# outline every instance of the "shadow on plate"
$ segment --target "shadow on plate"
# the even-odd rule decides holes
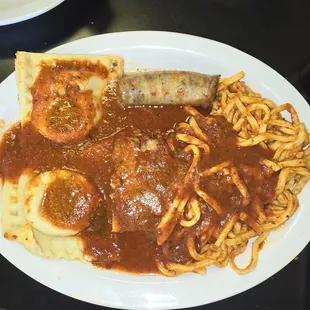
[[[17,50],[34,51],[40,52],[48,50],[57,45],[64,43],[70,39],[76,39],[87,36],[98,34],[104,32],[113,17],[108,1],[96,0],[90,0],[89,2],[82,0],[67,0],[57,7],[47,13],[26,21],[6,26],[0,27],[0,58],[13,58]],[[82,33],[77,32],[83,28]]]

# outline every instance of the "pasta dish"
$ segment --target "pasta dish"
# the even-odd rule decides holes
[[[2,211],[2,227],[5,238],[21,243],[29,252],[47,258],[85,261],[99,267],[141,274],[161,274],[167,276],[175,276],[188,272],[205,274],[208,266],[223,267],[229,266],[239,274],[244,274],[254,269],[258,262],[259,253],[270,233],[287,222],[299,207],[298,196],[310,178],[310,162],[309,133],[299,118],[292,104],[278,105],[251,89],[244,81],[245,73],[241,71],[230,78],[183,71],[155,71],[127,74],[123,73],[123,58],[114,56],[34,54],[19,52],[16,59],[17,83],[22,120],[10,127],[3,135],[0,148],[2,189],[1,205]],[[246,267],[238,266],[234,260],[251,246],[251,259]]]

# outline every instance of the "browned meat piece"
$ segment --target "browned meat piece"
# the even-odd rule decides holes
[[[113,159],[116,169],[116,171],[112,178],[111,186],[114,190],[112,196],[115,201],[112,220],[112,231],[117,232],[147,230],[155,230],[155,226],[157,225],[171,200],[171,187],[177,178],[185,174],[187,163],[179,159],[172,158],[168,152],[165,141],[161,138],[151,139],[144,137],[123,137],[116,140],[113,153]]]

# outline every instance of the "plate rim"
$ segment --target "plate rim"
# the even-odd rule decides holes
[[[51,10],[59,5],[66,0],[52,0],[54,1],[50,4],[40,8],[39,6],[35,11],[30,12],[26,14],[21,14],[17,16],[4,19],[0,19],[0,27],[2,26],[6,26],[21,22],[34,18],[43,14]]]
[[[84,41],[95,40],[106,37],[129,35],[150,35],[150,33],[154,35],[172,36],[187,37],[203,41],[208,41],[221,46],[232,51],[239,54],[242,53],[244,57],[248,57],[253,61],[257,62],[259,66],[263,66],[277,75],[277,77],[290,86],[298,96],[299,101],[303,101],[303,104],[306,104],[310,108],[307,102],[293,85],[289,82],[279,73],[268,65],[256,58],[236,48],[224,43],[209,39],[197,36],[174,32],[156,31],[126,31],[124,32],[120,32],[105,34],[101,34],[89,37],[67,43],[54,48],[47,53],[55,52],[59,49],[67,48],[75,44],[80,44]],[[36,281],[60,293],[82,301],[98,305],[102,305],[122,309],[128,309],[128,305],[116,305],[112,303],[108,303],[98,304],[98,303],[88,299],[82,298],[65,293],[47,284],[42,280],[38,280],[37,277],[24,272],[21,268],[12,263],[16,267]],[[225,295],[226,296],[207,303],[210,303],[228,298],[252,288],[265,281],[278,272],[292,261],[292,259],[287,259],[282,265],[275,268],[273,270],[267,277],[263,277],[263,279],[258,279],[247,288]],[[184,306],[182,304],[174,306],[157,306],[156,309],[175,309],[180,307],[192,307],[201,305],[206,303],[190,303]],[[306,238],[308,241],[298,246],[295,252],[294,257],[300,253],[307,245],[310,239],[310,231],[309,231]],[[140,306],[130,304],[129,309],[136,309]],[[1,84],[11,78],[14,72],[8,76]],[[2,252],[0,248],[0,253],[10,262],[11,262]],[[294,221],[298,220],[295,213]],[[299,215],[300,211],[299,209],[296,214]],[[0,237],[0,243],[3,237]],[[143,45],[141,41],[141,48]]]

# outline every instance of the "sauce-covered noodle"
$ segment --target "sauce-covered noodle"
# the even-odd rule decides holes
[[[87,177],[98,190],[97,208],[86,228],[77,235],[83,242],[83,252],[98,266],[142,274],[161,273],[167,276],[173,276],[186,272],[196,272],[204,275],[207,266],[225,267],[229,264],[236,272],[243,274],[256,267],[259,252],[270,231],[279,227],[292,216],[298,207],[297,196],[310,177],[309,166],[309,135],[292,106],[287,104],[278,107],[271,101],[254,92],[241,80],[245,75],[241,72],[235,76],[220,81],[216,99],[211,112],[201,108],[171,106],[123,108],[117,100],[112,98],[103,103],[101,112],[104,117],[85,135],[81,143],[59,144],[39,133],[37,123],[17,124],[4,134],[1,146],[1,177],[15,184],[26,169],[38,174],[59,169],[69,170]],[[257,237],[252,246],[252,258],[247,268],[237,267],[235,257],[245,251],[250,239]],[[39,78],[52,71],[58,77],[66,71],[62,68],[44,68]],[[76,123],[81,115],[72,113],[71,100],[67,110],[69,120]],[[77,83],[68,88],[72,95],[81,96]],[[280,114],[285,110],[291,114],[291,121],[284,120]],[[50,127],[62,131],[62,125],[50,123]],[[55,108],[51,113],[58,117],[59,111]],[[33,92],[35,99],[37,90],[34,85]],[[40,119],[40,112],[35,118]]]

